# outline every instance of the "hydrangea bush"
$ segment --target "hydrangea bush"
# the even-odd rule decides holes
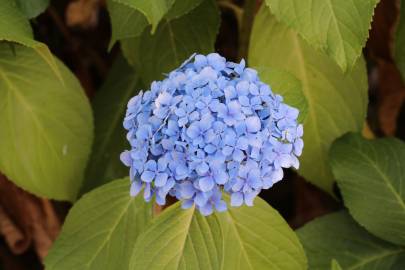
[[[297,122],[299,110],[284,103],[281,96],[273,93],[270,86],[260,81],[256,70],[245,67],[244,59],[239,63],[227,62],[225,58],[214,52],[206,56],[198,54],[193,55],[177,69],[169,73],[164,80],[152,82],[150,90],[140,93],[129,101],[124,124],[131,149],[120,154],[122,162],[129,167],[131,183],[130,196],[135,196],[143,189],[144,200],[150,201],[155,194],[156,204],[165,205],[167,195],[173,196],[182,202],[182,208],[188,208],[195,204],[197,209],[204,215],[210,215],[214,210],[225,211],[227,207],[222,195],[223,191],[231,195],[230,206],[252,205],[255,197],[264,189],[268,189],[283,178],[283,168],[300,167],[297,157],[301,155],[303,147],[303,126]]]

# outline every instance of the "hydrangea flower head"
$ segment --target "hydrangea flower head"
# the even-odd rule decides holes
[[[230,206],[252,205],[255,198],[262,189],[267,189],[283,178],[283,168],[293,167],[298,169],[299,163],[297,157],[301,155],[303,147],[303,127],[297,121],[299,110],[284,103],[282,97],[273,93],[269,85],[261,82],[256,71],[250,68],[246,68],[244,60],[239,63],[228,62],[217,53],[206,55],[193,55],[177,69],[169,73],[163,81],[156,81],[151,84],[150,90],[140,93],[129,101],[124,125],[131,148],[121,154],[121,161],[129,167],[131,183],[130,195],[135,196],[143,190],[144,200],[149,201],[154,196],[158,205],[165,205],[167,195],[173,196],[182,202],[182,208],[194,206],[204,215],[210,215],[214,210],[223,211],[227,209],[227,205],[223,199],[223,192],[230,194]]]

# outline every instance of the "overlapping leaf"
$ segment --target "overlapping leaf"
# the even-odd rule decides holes
[[[47,270],[58,269],[56,270],[89,269],[99,270],[108,269],[117,269],[124,270],[129,269],[129,260],[135,243],[138,236],[152,217],[152,203],[146,204],[141,196],[134,198],[129,196],[129,178],[114,181],[87,194],[76,203],[69,213],[66,220],[61,233],[45,260],[45,265]]]
[[[33,37],[33,33],[30,24],[28,20],[24,14],[17,5],[18,2],[21,5],[27,5],[24,7],[28,7],[30,5],[36,6],[35,1],[29,3],[25,3],[25,1],[20,1],[16,2],[11,0],[0,1],[0,41],[5,41],[18,43],[28,47],[34,48],[38,54],[42,55],[51,65],[55,65],[55,60],[52,54],[46,45],[42,43],[35,41]],[[11,48],[14,44],[10,44]]]
[[[194,209],[185,210],[181,209],[180,204],[176,205],[167,210],[157,218],[153,222],[143,234],[138,238],[131,258],[130,269],[135,269],[139,270],[146,269],[150,270],[171,269],[220,269],[223,249],[223,244],[220,225],[218,220],[214,215],[206,219],[199,214],[195,213]]]
[[[147,26],[148,22],[146,18],[142,13],[135,9],[130,8],[126,5],[119,3],[113,0],[107,0],[109,14],[111,21],[112,34],[109,47],[111,48],[117,41],[122,39],[136,37],[140,35]]]
[[[19,9],[24,13],[27,18],[33,18],[37,16],[41,13],[47,8],[49,4],[49,0],[28,0],[30,1],[24,0],[15,0]]]
[[[187,14],[177,19],[162,21],[154,34],[150,34],[149,27],[139,37],[123,40],[121,44],[126,57],[141,75],[143,82],[147,85],[154,80],[161,79],[164,73],[168,72],[177,67],[192,54],[196,52],[205,54],[214,51],[214,44],[219,25],[219,16],[217,6],[213,0],[205,0],[196,8]]]
[[[33,39],[33,35],[31,27],[27,19],[17,6],[17,4],[15,1],[8,0],[0,2],[0,40],[13,41],[22,44],[26,46],[33,46],[37,44]]]
[[[37,50],[19,45],[14,45],[14,51],[6,43],[0,43],[0,170],[19,186],[37,195],[62,200],[74,200],[79,190],[92,141],[93,126],[91,108],[78,81],[64,65],[52,57],[48,58]]]
[[[113,179],[119,178],[128,175],[128,168],[123,165],[119,158],[120,153],[129,147],[126,137],[126,133],[122,125],[129,99],[139,91],[139,78],[121,55],[115,62],[105,82],[93,100],[93,105],[95,121],[95,136],[92,153],[87,168],[85,180],[82,189],[85,192],[97,187]]]
[[[111,48],[117,41],[128,38],[136,37],[142,34],[143,30],[147,27],[149,23],[147,19],[141,11],[123,3],[119,1],[115,0],[108,0],[108,8],[111,21],[112,29],[112,35],[109,48]],[[188,13],[199,5],[203,0],[180,0],[174,2],[174,3],[164,16],[164,20],[170,20],[178,18]]]
[[[338,261],[342,269],[361,270],[401,269],[405,262],[405,248],[394,245],[379,239],[370,234],[353,220],[347,212],[343,211],[335,213],[316,219],[297,231],[299,237],[307,255],[309,264],[309,269],[319,270],[330,269],[332,260]]]
[[[266,0],[266,4],[271,8],[277,19],[292,27],[307,40],[309,44],[321,49],[336,61],[343,71],[350,70],[356,63],[366,42],[375,7],[380,0],[353,0],[349,1],[333,0]]]
[[[245,207],[234,209],[207,217],[203,217],[193,209],[182,210],[179,204],[174,205],[154,220],[148,229],[138,239],[131,260],[131,269],[141,270],[146,269],[150,270],[157,269],[200,269],[242,269],[246,270],[261,269],[306,269],[306,259],[297,237],[278,213],[262,200],[257,199],[253,208]]]
[[[172,7],[166,15],[165,18],[169,20],[173,19],[178,18],[189,13],[192,10],[200,5],[204,0],[176,0]]]
[[[143,14],[146,18],[148,22],[152,25],[152,32],[154,32],[157,26],[161,20],[169,10],[172,6],[175,0],[155,0],[151,1],[137,0],[113,0],[113,1],[127,5],[127,6],[136,10]]]
[[[224,249],[224,257],[222,269],[254,270],[259,269],[266,269],[270,270],[275,269],[292,270],[307,269],[307,259],[300,243],[296,235],[278,212],[261,199],[257,198],[253,207],[230,208],[227,212],[216,214],[220,219],[224,237],[225,248]]]
[[[300,112],[298,120],[302,123],[306,117],[308,112],[308,103],[304,94],[302,90],[302,85],[300,81],[294,76],[290,73],[283,70],[278,69],[266,68],[259,67],[255,68],[259,73],[260,79],[264,82],[270,85],[274,93],[280,94],[283,98],[285,103],[299,109]]]
[[[250,44],[249,59],[250,65],[285,70],[293,75],[301,81],[303,92],[308,102],[308,115],[304,123],[304,139],[305,145],[303,155],[300,159],[301,163],[300,172],[308,180],[327,191],[332,192],[333,177],[328,164],[328,151],[332,142],[338,137],[349,131],[358,131],[362,129],[367,107],[367,82],[366,71],[363,59],[359,60],[350,72],[344,74],[334,62],[326,55],[313,49],[292,30],[283,24],[276,21],[267,7],[263,6],[256,17]]]
[[[405,143],[397,139],[391,138],[372,140],[367,140],[356,134],[348,134],[336,141],[332,146],[330,155],[333,172],[341,189],[344,201],[350,212],[357,221],[372,233],[384,239],[394,243],[405,245]]]

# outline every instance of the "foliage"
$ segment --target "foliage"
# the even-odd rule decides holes
[[[364,139],[359,135],[353,134],[347,134],[335,142],[331,150],[331,164],[346,205],[355,219],[372,233],[388,241],[399,244],[405,245],[405,167],[400,165],[405,159],[405,143],[397,139],[391,138],[378,139],[371,141]],[[367,197],[367,201],[363,199]]]
[[[0,170],[18,185],[38,195],[60,200],[74,200],[80,188],[92,140],[92,116],[89,104],[79,83],[66,67],[56,59],[52,64],[42,55],[33,49],[19,45],[14,45],[14,53],[7,44],[2,43],[0,47],[0,73],[1,79],[0,86],[0,120],[3,124],[0,133]]]
[[[85,178],[82,187],[82,192],[86,192],[91,190],[114,179],[120,178],[127,175],[127,170],[118,157],[127,144],[125,136],[125,132],[122,128],[122,120],[125,115],[126,105],[131,96],[135,95],[140,90],[140,80],[134,70],[126,61],[123,57],[119,57],[113,65],[104,83],[92,102],[95,121],[95,134],[92,153],[89,162],[87,166]]]
[[[128,195],[128,179],[124,178],[103,186],[83,196],[70,211],[60,236],[54,245],[54,247],[45,260],[45,265],[47,269],[112,269],[128,269],[129,260],[131,255],[133,246],[139,235],[146,227],[148,223],[152,218],[152,204],[147,204],[140,198],[133,198]]]
[[[308,112],[308,102],[303,92],[301,81],[297,79],[294,75],[284,70],[265,67],[259,67],[255,68],[258,72],[261,79],[266,83],[271,86],[273,92],[282,96],[285,103],[293,107],[298,108],[300,112],[298,118],[298,122],[303,123],[307,116]]]
[[[138,71],[144,84],[148,85],[154,80],[162,78],[164,73],[168,72],[179,66],[191,55],[196,52],[204,54],[214,51],[214,44],[218,30],[219,24],[219,15],[217,7],[214,0],[205,0],[200,5],[186,13],[182,16],[171,20],[165,19],[160,23],[154,34],[151,34],[151,27],[147,28],[138,36],[134,38],[124,39],[121,42],[123,52],[129,61]],[[159,56],[156,60],[157,54]]]
[[[32,18],[36,17],[40,14],[46,9],[49,4],[49,0],[33,0],[29,1],[19,0],[15,0],[19,9],[24,13],[27,18]]]
[[[266,3],[278,19],[294,29],[310,44],[320,49],[336,61],[340,68],[345,72],[351,69],[355,64],[361,55],[361,51],[365,44],[367,39],[371,21],[376,6],[379,0],[364,0],[344,1],[322,0],[266,0]]]
[[[262,6],[256,17],[252,32],[248,62],[253,66],[265,67],[274,69],[283,70],[290,73],[301,81],[303,93],[308,103],[308,115],[304,123],[304,151],[301,160],[300,171],[305,178],[328,192],[332,192],[333,179],[328,162],[328,153],[331,143],[338,137],[349,131],[361,131],[365,116],[367,103],[367,86],[365,65],[363,59],[359,60],[350,72],[343,73],[335,63],[324,54],[311,47],[292,30],[282,23],[278,22],[266,6]],[[316,160],[316,169],[313,167]],[[273,42],[268,42],[269,38]]]
[[[297,232],[307,254],[309,263],[309,269],[330,269],[331,261],[334,260],[340,265],[342,269],[365,269],[369,270],[378,269],[399,269],[405,262],[405,248],[388,243],[373,236],[355,222],[345,210],[340,212],[334,213],[317,219],[304,226]]]
[[[24,16],[21,10],[20,11],[14,1],[2,1],[0,8],[0,40],[12,41],[17,42],[23,44],[27,46],[31,46],[36,43],[32,40],[33,34],[29,22]]]
[[[297,237],[278,213],[259,198],[254,208],[244,207],[224,213],[219,213],[205,218],[193,209],[181,210],[180,203],[176,203],[157,217],[153,217],[151,206],[140,197],[133,198],[128,196],[129,180],[124,178],[105,185],[83,196],[70,211],[60,236],[45,262],[47,269],[110,269],[114,268],[125,269],[161,269],[162,265],[169,269],[227,269],[263,269],[267,268],[306,269],[306,258]],[[258,228],[254,232],[249,228]]]
[[[208,269],[217,270],[240,269],[402,269],[405,263],[405,143],[397,138],[376,138],[383,134],[373,117],[382,95],[391,95],[373,85],[388,62],[399,78],[405,79],[405,3],[401,1],[397,25],[385,31],[393,34],[392,44],[384,39],[385,52],[368,37],[370,29],[382,35],[378,24],[378,9],[390,0],[242,0],[135,0],[75,1],[80,14],[68,14],[87,17],[87,29],[70,29],[63,20],[67,1],[31,0],[0,0],[0,197],[0,211],[14,216],[13,209],[6,209],[7,190],[2,190],[5,177],[25,192],[40,197],[39,204],[55,206],[61,214],[72,205],[58,237],[43,262],[47,269]],[[283,216],[263,199],[257,197],[252,208],[245,205],[221,212],[200,211],[206,205],[224,210],[224,202],[238,206],[240,201],[223,191],[242,190],[219,183],[212,193],[210,178],[200,185],[199,181],[190,182],[189,189],[175,187],[162,198],[149,192],[159,190],[157,177],[142,177],[142,170],[150,171],[154,166],[146,159],[137,163],[140,153],[133,151],[135,137],[142,137],[143,118],[130,112],[144,109],[155,116],[161,108],[138,106],[136,96],[147,99],[148,89],[159,88],[152,81],[170,82],[180,72],[191,80],[203,69],[184,71],[206,55],[216,58],[211,68],[221,64],[215,50],[227,56],[229,61],[240,63],[236,55],[244,56],[247,66],[258,70],[258,81],[268,84],[274,93],[282,96],[285,103],[300,110],[299,119],[294,118],[294,125],[302,124],[304,147],[300,160],[294,160],[297,170],[287,182],[300,176],[322,190],[318,192],[345,209],[314,219],[295,231],[291,228],[313,218],[312,206],[324,201],[311,201],[310,208],[302,198],[314,199],[294,181],[293,201],[308,215]],[[242,64],[226,62],[224,67],[207,73],[231,82],[249,75]],[[201,205],[181,205],[190,189],[194,192],[202,186],[208,194]],[[269,123],[272,137],[282,128],[278,122],[263,116],[259,126]],[[232,147],[247,155],[240,134],[235,134]],[[1,236],[0,269],[8,269],[15,266],[4,260],[4,244]],[[92,33],[111,32],[111,38],[105,42],[93,39]],[[172,131],[164,120],[153,134],[161,135]],[[196,129],[185,125],[183,135],[198,140]],[[277,152],[266,136],[267,148],[261,149],[263,155]],[[202,116],[212,113],[196,100],[192,99]],[[226,166],[234,152],[218,166],[220,172],[231,172]],[[81,39],[103,51],[96,53],[80,43]],[[132,173],[120,162],[120,153],[130,147],[131,151],[122,156]],[[283,187],[259,195],[268,200]],[[4,229],[4,220],[0,220],[0,235],[10,244]],[[80,61],[97,63],[95,72],[93,67],[76,65]],[[260,163],[260,173],[272,167],[256,157]],[[250,179],[253,184],[265,180],[265,174]],[[256,175],[255,167],[246,166],[244,173]],[[259,137],[250,136],[245,144],[254,144]],[[208,128],[211,123],[200,121],[198,128]],[[288,130],[278,142],[287,143]],[[390,119],[398,124],[398,135],[401,128],[401,119]],[[393,87],[386,78],[378,83]],[[367,139],[362,137],[363,125],[367,128]],[[84,74],[97,77],[94,84]],[[172,162],[172,168],[180,168],[180,162]],[[150,161],[158,155],[147,152]],[[189,58],[184,67],[171,73]],[[252,121],[250,128],[257,129],[257,122]],[[133,185],[147,179],[149,184]],[[111,28],[99,22],[103,20],[111,24]],[[380,54],[387,54],[389,59],[380,59]],[[141,192],[144,196],[131,197],[134,193]],[[180,96],[179,104],[187,97]],[[247,164],[243,159],[235,163]],[[139,167],[138,175],[132,170]],[[365,57],[362,52],[367,43]],[[189,59],[196,52],[197,58]]]

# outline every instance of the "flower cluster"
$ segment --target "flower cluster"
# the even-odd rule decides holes
[[[124,126],[132,149],[121,154],[121,161],[130,168],[131,196],[135,196],[143,189],[144,200],[149,201],[155,195],[156,204],[164,205],[168,194],[182,201],[183,209],[194,205],[204,215],[210,215],[214,210],[225,211],[227,206],[222,197],[222,192],[229,193],[231,197],[230,206],[252,205],[254,199],[262,189],[267,189],[283,178],[283,168],[298,168],[299,164],[297,157],[301,155],[303,147],[303,127],[297,123],[298,110],[285,104],[281,96],[274,94],[269,86],[260,81],[256,71],[250,68],[246,68],[243,59],[239,64],[227,61],[218,54],[213,53],[208,55],[193,55],[177,69],[168,74],[163,81],[153,82],[150,90],[140,93],[129,101]]]

